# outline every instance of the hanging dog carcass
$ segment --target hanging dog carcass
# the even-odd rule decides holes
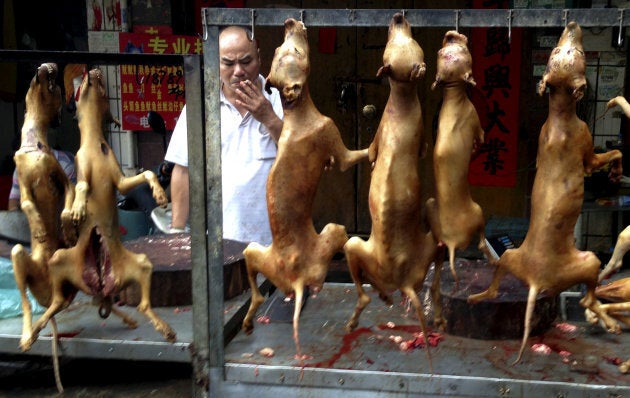
[[[468,40],[466,36],[455,31],[450,31],[445,34],[442,47],[438,52],[437,73],[432,88],[441,87],[443,91],[443,99],[439,114],[433,160],[436,190],[436,197],[427,200],[427,213],[432,232],[437,240],[448,248],[449,259],[451,271],[456,280],[455,266],[455,249],[465,249],[470,243],[473,237],[478,236],[478,247],[490,262],[494,260],[486,244],[484,231],[485,223],[481,207],[472,200],[468,179],[469,164],[473,153],[484,140],[484,133],[476,110],[468,96],[468,88],[476,84],[472,74],[472,59],[467,46]],[[440,279],[443,255],[437,255],[432,290],[434,309],[434,324],[439,327],[445,327],[446,322],[442,316],[440,294]]]
[[[332,120],[319,112],[311,99],[307,80],[310,72],[309,49],[305,24],[288,18],[285,22],[285,36],[283,44],[276,49],[267,83],[280,91],[284,112],[284,122],[278,145],[278,154],[267,181],[267,202],[272,238],[272,245],[265,247],[257,243],[251,243],[244,252],[249,282],[252,290],[251,304],[243,322],[243,330],[251,332],[253,325],[252,320],[263,299],[256,282],[256,275],[260,272],[286,295],[295,297],[295,309],[293,317],[293,336],[297,351],[297,358],[302,358],[298,332],[299,316],[306,287],[316,294],[322,287],[333,255],[341,251],[348,238],[344,226],[332,223],[327,224],[318,235],[312,222],[312,205],[322,173],[337,163],[342,171],[367,157],[367,150],[348,150],[343,143],[339,131]]]
[[[78,227],[78,237],[76,245],[70,248],[56,250],[49,262],[49,272],[51,288],[50,304],[42,316],[34,323],[31,338],[23,342],[24,348],[29,348],[50,319],[57,313],[67,307],[78,289],[94,297],[100,302],[99,315],[106,317],[112,312],[121,317],[128,326],[134,328],[138,325],[136,321],[113,305],[113,296],[132,282],[140,283],[141,299],[137,309],[148,317],[157,331],[168,341],[175,341],[175,331],[152,310],[150,302],[150,289],[152,265],[146,255],[133,253],[125,249],[120,239],[116,201],[116,190],[123,194],[142,183],[147,182],[152,190],[154,198],[159,205],[166,205],[167,198],[154,173],[150,171],[131,177],[125,177],[113,152],[103,135],[103,123],[113,121],[101,70],[92,68],[85,76],[80,87],[80,96],[77,102],[77,114],[81,138],[80,147],[76,155],[77,173],[77,183],[71,212],[72,220]]]
[[[606,278],[623,266],[623,259],[625,255],[630,249],[630,226],[627,226],[624,230],[619,233],[617,239],[612,256],[609,261],[599,275],[598,281],[601,282]],[[606,112],[615,107],[619,106],[626,117],[630,118],[630,103],[622,96],[618,96],[609,100],[606,107]]]
[[[369,159],[373,166],[368,199],[372,223],[371,233],[367,242],[358,237],[351,237],[344,248],[351,275],[356,285],[358,300],[354,311],[346,326],[347,330],[352,330],[357,326],[360,315],[371,300],[362,285],[369,282],[379,293],[379,297],[387,303],[392,304],[391,292],[398,290],[408,297],[413,305],[425,336],[427,336],[422,306],[416,290],[421,288],[436,251],[437,243],[422,217],[421,183],[417,165],[424,146],[422,113],[417,91],[418,82],[425,74],[424,52],[412,36],[410,24],[401,13],[396,13],[391,20],[382,65],[377,76],[387,76],[390,84],[390,94],[374,139],[369,148]]]
[[[593,141],[588,126],[576,115],[576,103],[582,98],[586,85],[585,71],[586,65],[581,29],[577,23],[571,21],[565,28],[556,47],[552,51],[544,74],[537,90],[541,96],[549,88],[549,108],[548,117],[541,130],[536,164],[537,169],[531,196],[531,214],[528,232],[521,246],[515,249],[507,250],[498,261],[493,280],[486,291],[468,297],[469,302],[474,303],[484,299],[496,297],[501,279],[506,272],[510,272],[529,286],[523,340],[515,363],[521,359],[530,332],[536,296],[541,292],[556,294],[574,285],[581,283],[586,284],[586,294],[579,303],[595,313],[610,332],[619,333],[619,324],[604,311],[595,294],[600,266],[600,262],[594,253],[576,249],[574,239],[574,228],[582,208],[584,193],[584,176],[611,163],[610,177],[615,181],[621,177],[621,153],[617,149],[601,154],[594,153]]]
[[[598,280],[601,284],[595,290],[596,298],[607,301],[600,306],[604,312],[612,317],[625,324],[630,326],[630,278],[627,277],[618,279],[608,283],[601,283],[606,279],[623,266],[624,255],[630,250],[630,225],[623,229],[619,234],[612,255],[605,267],[600,271]],[[620,95],[607,102],[607,110],[619,105],[626,117],[630,117],[630,105],[626,99]],[[598,323],[599,317],[588,309],[585,311],[587,320],[592,323]],[[619,370],[623,373],[630,373],[630,360],[626,360],[618,366]]]
[[[56,83],[58,68],[54,62],[41,64],[32,80],[25,99],[26,109],[21,137],[21,145],[14,157],[19,183],[21,208],[27,219],[31,236],[30,252],[21,244],[15,245],[11,252],[11,257],[16,285],[20,291],[23,315],[23,326],[19,346],[24,351],[30,350],[32,338],[32,309],[27,294],[27,287],[41,306],[50,307],[53,291],[48,261],[58,248],[74,244],[77,238],[71,215],[71,208],[74,196],[74,188],[64,170],[55,157],[48,143],[47,136],[49,126],[59,125],[62,103],[60,87]],[[62,393],[57,356],[57,329],[52,317],[53,345],[53,363],[57,388]]]

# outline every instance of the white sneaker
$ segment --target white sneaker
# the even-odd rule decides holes
[[[186,229],[175,228],[169,228],[168,230],[164,231],[167,234],[172,234],[188,232]],[[168,226],[170,227],[170,225]]]
[[[154,208],[151,213],[151,218],[157,229],[164,233],[170,233],[171,214],[172,212],[171,207],[171,203],[168,203],[166,208],[158,207]]]

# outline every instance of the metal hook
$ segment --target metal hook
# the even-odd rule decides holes
[[[300,13],[300,22],[304,23],[304,10],[301,10]]]
[[[619,10],[619,36],[617,36],[617,46],[621,47],[622,42],[623,44],[623,39],[621,36],[621,31],[623,24],[623,13],[624,9],[623,8]]]
[[[403,18],[406,18],[406,9],[403,9],[401,10]]]
[[[348,11],[350,12],[349,13],[348,18],[349,22],[354,22],[356,19],[356,10],[352,9]]]
[[[566,29],[566,27],[568,23],[568,19],[569,11],[570,10],[567,9],[563,10],[563,16],[564,26]]]
[[[203,27],[202,40],[205,41],[206,41],[208,37],[208,33],[206,21],[206,14],[205,9],[204,12],[202,14],[202,21]]]
[[[453,11],[455,11],[455,31],[458,32],[459,28],[459,24],[460,14],[461,10],[457,9]]]
[[[511,9],[509,10],[508,11],[508,44],[511,44],[512,26],[513,10]]]
[[[255,22],[255,18],[256,12],[255,14],[255,9],[251,9],[250,11],[251,17],[251,40],[253,41],[255,37],[254,30]]]

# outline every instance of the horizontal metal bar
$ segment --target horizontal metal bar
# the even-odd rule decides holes
[[[152,65],[181,65],[186,55],[178,54],[121,53],[103,53],[72,51],[48,51],[4,50],[0,50],[0,62],[46,62],[69,63],[76,63],[92,65],[116,65],[129,64]]]
[[[143,361],[154,361],[191,363],[190,342],[179,342],[171,343],[167,342],[137,341],[127,339],[113,340],[84,338],[60,337],[59,342],[61,356],[71,358],[89,358]],[[50,356],[51,352],[52,336],[40,336],[31,349],[26,353],[19,349],[20,335],[0,334],[0,339],[2,346],[2,353],[18,355],[27,355]]]
[[[239,386],[249,386],[250,390],[262,386],[277,387],[268,394],[257,393],[257,397],[277,397],[282,388],[301,391],[307,396],[311,389],[328,388],[330,395],[345,394],[363,391],[364,393],[377,391],[383,395],[394,394],[449,397],[492,396],[530,397],[535,396],[557,397],[562,396],[582,396],[607,398],[614,396],[626,396],[630,391],[628,386],[577,383],[560,381],[550,381],[497,378],[417,373],[343,370],[336,369],[278,366],[269,366],[262,364],[238,364],[228,363],[225,368],[226,382],[222,384],[223,395],[230,396],[233,388]]]
[[[265,8],[251,9],[245,8],[205,8],[201,11],[206,13],[206,25],[252,25],[252,12],[255,26],[281,26],[288,17],[301,20],[308,26],[365,27],[388,27],[392,14],[403,10],[410,24],[415,27],[508,27],[508,20],[511,15],[512,27],[564,27],[568,21],[575,21],[584,27],[600,27],[619,26],[620,18],[623,12],[622,26],[630,26],[630,14],[626,19],[625,10],[613,8],[571,9],[475,9],[411,9],[407,10],[383,9],[291,9]]]

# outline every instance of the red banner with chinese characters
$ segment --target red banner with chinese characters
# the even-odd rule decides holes
[[[469,181],[472,185],[514,187],[516,183],[520,85],[521,55],[521,42],[522,30],[513,28],[510,33],[506,27],[494,27],[492,28],[473,28],[469,42],[473,63],[473,75],[477,83],[475,93],[472,98],[477,110],[485,132],[485,138],[476,157],[471,163],[469,173]],[[482,8],[483,0],[474,0],[475,8]]]
[[[160,66],[150,65],[121,65],[120,76],[121,84],[122,120],[122,130],[143,131],[150,130],[147,117],[149,111],[154,111],[159,113],[165,121],[167,130],[172,130],[185,102],[185,91],[183,66],[179,65]],[[200,54],[202,50],[202,43],[200,38],[194,36],[156,35],[121,32],[119,36],[120,52],[134,53],[185,54]]]

